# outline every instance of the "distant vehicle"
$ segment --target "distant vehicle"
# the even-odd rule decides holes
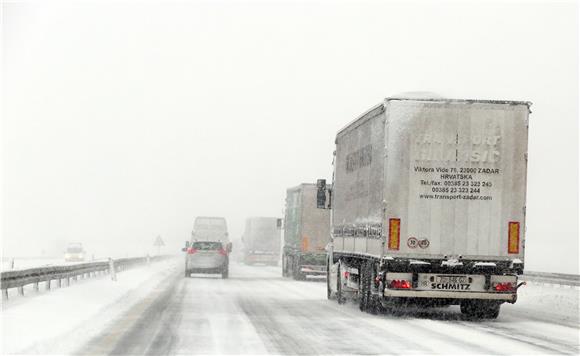
[[[342,304],[347,296],[358,301],[362,311],[374,311],[379,307],[390,308],[399,304],[442,305],[459,304],[462,313],[475,318],[498,318],[501,303],[515,303],[517,299],[518,279],[524,268],[524,255],[529,102],[392,97],[372,108],[337,133],[332,190],[332,240],[328,254],[327,287],[329,299],[334,297]],[[326,181],[319,180],[318,206],[326,210]]]
[[[67,247],[64,256],[65,261],[68,262],[81,262],[85,260],[85,252],[81,243],[70,243]]]
[[[325,276],[326,253],[325,249],[330,240],[330,211],[317,209],[316,200],[317,189],[315,184],[304,183],[299,186],[287,189],[284,225],[284,238],[282,262],[282,268],[283,276],[292,277],[297,280],[304,279],[308,276]]]
[[[278,218],[272,217],[251,217],[246,220],[244,234],[242,238],[244,246],[244,255],[243,260],[245,264],[263,263],[276,266],[280,258],[281,236],[282,221]]]
[[[185,265],[185,277],[190,277],[192,273],[221,274],[222,278],[228,278],[229,274],[229,252],[231,252],[231,245],[229,248],[225,243],[218,241],[194,241],[192,242],[186,242],[186,246],[183,250],[187,251]]]
[[[219,241],[227,243],[229,242],[228,232],[227,228],[227,224],[225,218],[221,217],[196,217],[192,233],[192,239],[202,241]]]

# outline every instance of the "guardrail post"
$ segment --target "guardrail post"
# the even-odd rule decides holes
[[[60,276],[57,280],[57,287],[60,288],[61,288],[62,284],[61,285],[61,280]]]
[[[51,280],[49,279],[47,280],[46,281],[46,289],[47,291],[51,289],[50,288]]]
[[[24,290],[23,286],[20,286],[16,289],[18,289],[18,294],[21,296],[25,295],[24,294]]]
[[[8,299],[8,291],[7,289],[3,289],[2,292],[3,297],[4,299]]]
[[[39,290],[39,283],[38,281],[34,283],[33,286],[35,292],[38,292]]]
[[[109,258],[109,270],[111,275],[111,279],[112,281],[116,281],[117,280],[116,275],[116,267],[112,258]]]

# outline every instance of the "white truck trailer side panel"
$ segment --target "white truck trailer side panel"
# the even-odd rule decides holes
[[[459,256],[464,258],[489,260],[524,259],[525,212],[528,121],[529,108],[527,103],[441,100],[428,101],[387,99],[385,104],[386,126],[385,191],[386,210],[384,225],[387,239],[399,234],[398,248],[386,241],[386,255],[414,258],[437,258]],[[518,240],[509,247],[508,238],[510,231]]]
[[[335,251],[345,251],[363,254],[380,254],[381,246],[380,226],[383,220],[382,204],[384,187],[383,181],[384,173],[384,111],[382,105],[372,109],[358,120],[337,135],[336,142],[335,173],[333,192],[333,209],[334,247]],[[370,227],[375,227],[374,234],[369,233]]]

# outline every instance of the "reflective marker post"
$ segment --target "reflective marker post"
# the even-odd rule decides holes
[[[113,259],[111,258],[109,258],[109,271],[111,275],[111,279],[112,281],[116,281],[117,280],[116,276],[116,272]]]

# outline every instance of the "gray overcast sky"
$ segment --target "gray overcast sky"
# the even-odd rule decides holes
[[[281,216],[287,187],[330,176],[334,136],[337,130],[385,97],[405,91],[429,91],[456,98],[530,100],[534,104],[530,123],[527,228],[527,269],[578,273],[578,2],[495,2],[255,1],[93,1],[4,1],[2,8],[2,244],[4,256],[38,255],[70,241],[80,241],[97,256],[139,254],[149,250],[156,235],[161,234],[175,251],[189,235],[195,215],[220,215],[228,218],[232,238],[240,237],[246,215]]]

